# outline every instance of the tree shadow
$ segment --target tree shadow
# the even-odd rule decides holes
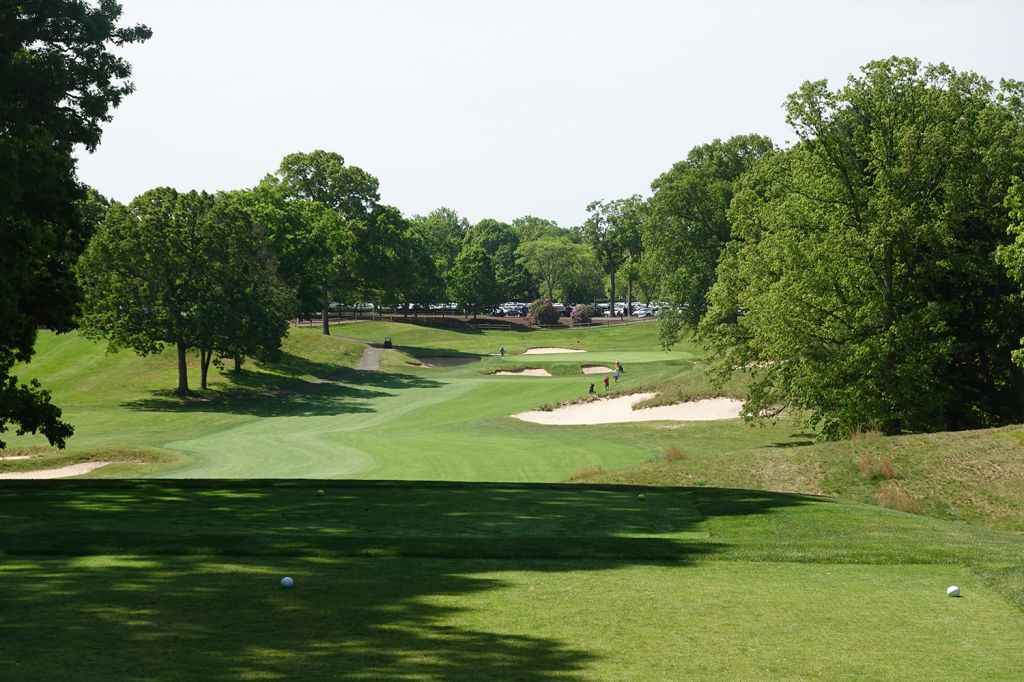
[[[816,444],[816,434],[807,432],[790,433],[790,438],[800,440],[795,440],[781,441],[769,444],[765,447],[780,448],[789,448],[806,446]]]
[[[394,347],[404,353],[416,358],[463,358],[473,361],[478,361],[483,357],[478,353],[474,353],[445,348],[396,345]]]
[[[601,656],[574,639],[567,624],[564,636],[543,636],[507,625],[501,609],[534,609],[515,576],[538,573],[570,573],[639,565],[682,567],[722,550],[702,528],[708,516],[769,513],[782,507],[820,502],[817,498],[757,491],[613,486],[320,481],[80,481],[9,481],[0,486],[0,543],[6,560],[0,579],[0,614],[17,613],[19,618],[0,618],[0,661],[18,661],[18,674],[35,678],[115,679],[126,676],[139,680],[221,678],[308,679],[582,680]],[[286,591],[276,585],[282,574],[296,577],[296,588]],[[569,618],[570,614],[540,612],[534,618]],[[61,656],[51,655],[53,640],[60,640]],[[487,608],[484,620],[473,613]]]
[[[378,398],[394,397],[399,390],[413,388],[440,388],[444,383],[423,377],[404,373],[359,372],[348,369],[340,371],[334,366],[333,375],[310,382],[296,383],[292,381],[285,388],[249,393],[232,394],[207,398],[200,395],[182,398],[167,390],[151,392],[152,397],[124,402],[121,407],[137,411],[239,414],[266,417],[289,416],[326,416],[338,414],[363,413],[376,411],[370,402]]]

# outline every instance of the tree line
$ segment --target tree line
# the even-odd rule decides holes
[[[178,392],[189,391],[186,355],[198,351],[203,388],[211,362],[273,356],[294,314],[320,310],[325,334],[332,300],[411,305],[453,301],[474,315],[503,300],[560,299],[565,302],[643,298],[669,302],[661,321],[661,341],[668,349],[685,333],[693,333],[708,347],[710,376],[721,384],[738,373],[749,376],[748,419],[800,414],[825,437],[840,437],[862,428],[889,432],[983,427],[1024,419],[1021,337],[1024,323],[1024,90],[1021,84],[900,57],[871,62],[835,90],[823,81],[807,81],[786,100],[786,117],[798,140],[783,149],[759,134],[741,135],[700,145],[651,183],[652,194],[592,202],[584,224],[566,229],[540,217],[470,222],[448,207],[409,217],[380,201],[378,178],[329,151],[290,154],[254,188],[213,194],[156,187],[125,204],[108,201],[76,180],[73,148],[95,149],[111,110],[132,90],[130,66],[108,48],[148,39],[147,26],[121,27],[118,3],[28,0],[0,11],[0,238],[0,434],[11,424],[61,445],[72,431],[39,383],[19,383],[9,370],[31,358],[38,326],[64,331],[79,326],[85,334],[147,355],[173,345],[179,360]]]

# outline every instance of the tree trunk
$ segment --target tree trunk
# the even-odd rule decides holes
[[[615,315],[615,277],[616,273],[614,268],[610,272],[610,306],[609,315],[614,318]]]
[[[329,320],[329,303],[326,286],[323,289],[322,323],[322,331],[324,335],[330,335]]]
[[[212,360],[212,350],[201,350],[200,352],[201,368],[201,389],[206,391],[208,384],[208,372],[211,360]]]
[[[632,291],[633,287],[633,282],[630,277],[627,281],[627,294],[626,315],[629,316],[632,314],[632,305],[633,295]]]
[[[187,374],[186,347],[182,341],[176,344],[177,349],[178,363],[178,385],[176,391],[177,395],[187,395],[189,391]]]
[[[234,355],[234,371],[239,373],[242,369],[243,362],[244,360],[244,356],[240,355]]]

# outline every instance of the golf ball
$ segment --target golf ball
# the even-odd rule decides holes
[[[320,489],[319,488],[316,492],[316,495],[321,496],[322,496],[325,494],[324,490]]]
[[[286,577],[288,576],[282,578],[280,582],[281,586],[285,588],[289,588],[293,587],[295,581],[290,577]]]
[[[951,597],[960,597],[960,588],[954,585],[947,588],[947,595]]]
[[[644,493],[640,493],[637,497],[638,500],[643,501],[646,499],[646,495]]]

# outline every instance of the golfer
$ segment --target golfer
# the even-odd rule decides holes
[[[606,375],[603,379],[604,387],[606,392],[608,391],[609,387],[609,377]]]
[[[503,359],[505,354],[505,350],[503,345],[501,345],[499,349],[499,352],[502,359]]]
[[[620,368],[616,367],[613,373],[613,377],[616,384],[620,375]]]

